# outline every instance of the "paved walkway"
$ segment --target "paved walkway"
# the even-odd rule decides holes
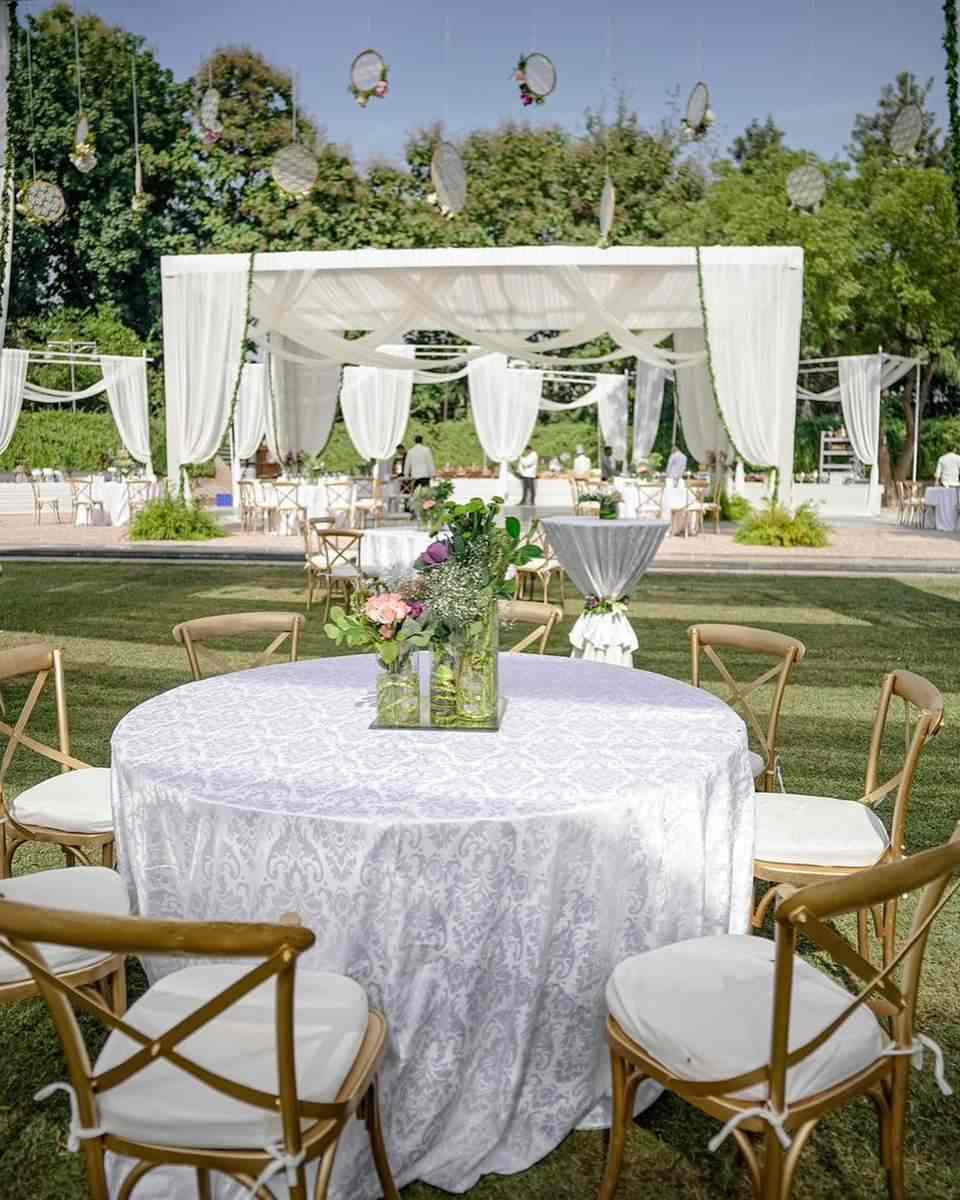
[[[666,538],[659,551],[653,569],[660,571],[879,573],[960,573],[960,535],[900,528],[890,519],[836,522],[829,546],[819,550],[745,546],[734,543],[734,525],[723,525],[719,534],[708,531],[695,538]],[[199,543],[128,542],[125,528],[61,526],[46,519],[38,527],[31,517],[0,516],[0,558],[35,557],[72,557],[217,560],[246,559],[285,562],[302,561],[303,546],[301,538],[242,533],[229,515],[224,522],[229,536]]]

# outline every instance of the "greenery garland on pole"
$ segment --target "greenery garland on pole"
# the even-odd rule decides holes
[[[10,285],[12,281],[11,261],[8,261],[8,250],[12,261],[12,241],[14,213],[15,177],[15,156],[13,132],[15,119],[19,117],[19,108],[13,97],[10,83],[14,76],[14,56],[18,41],[18,26],[16,18],[17,0],[8,0],[8,56],[7,77],[0,82],[7,92],[7,111],[6,148],[0,182],[0,289],[2,293],[0,304],[0,333],[10,308]]]
[[[946,54],[946,76],[950,133],[950,160],[949,165],[952,181],[955,203],[960,217],[960,104],[958,72],[958,13],[956,0],[944,0],[945,29],[943,43]]]

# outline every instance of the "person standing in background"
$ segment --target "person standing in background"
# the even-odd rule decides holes
[[[949,451],[938,458],[935,473],[935,482],[944,486],[953,487],[960,487],[960,455],[953,451]]]
[[[611,446],[605,444],[601,460],[601,481],[608,482],[612,480],[616,474],[616,463],[613,457],[613,450]]]
[[[401,443],[396,448],[393,460],[393,474],[396,476],[403,476],[406,454],[405,446]]]
[[[537,453],[529,443],[518,462],[518,472],[520,476],[522,485],[521,506],[529,505],[533,506],[536,502],[536,482],[538,471],[539,459]]]
[[[579,444],[576,448],[576,455],[573,461],[573,471],[575,475],[588,475],[593,466],[590,457],[586,454],[583,446]]]
[[[414,488],[429,486],[436,469],[431,451],[423,442],[422,435],[417,434],[414,440],[414,444],[406,456],[404,466],[404,474],[412,479]]]
[[[687,467],[687,456],[681,451],[677,445],[674,445],[667,463],[666,470],[666,475],[669,480],[678,481],[682,478],[686,471]]]

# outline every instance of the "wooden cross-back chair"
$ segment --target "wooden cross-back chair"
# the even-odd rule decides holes
[[[523,545],[532,545],[541,550],[541,556],[517,566],[517,600],[531,599],[535,583],[539,582],[542,588],[544,604],[548,602],[550,585],[554,576],[558,578],[562,605],[565,601],[565,585],[566,573],[562,565],[554,556],[541,521],[538,517],[531,523]]]
[[[148,480],[127,479],[126,486],[130,523],[132,523],[137,514],[145,508],[152,498],[153,492],[153,484]]]
[[[872,730],[863,797],[853,800],[791,794],[771,794],[757,797],[754,875],[758,879],[774,883],[803,884],[815,879],[841,878],[877,864],[895,861],[903,857],[907,817],[914,778],[922,750],[943,725],[944,701],[940,691],[926,679],[909,671],[896,671],[884,676]],[[881,780],[881,756],[893,698],[902,699],[904,712],[904,747],[896,772]],[[896,929],[896,899],[873,913],[873,930],[879,940],[884,961],[890,956]],[[891,793],[895,794],[889,831],[875,811]],[[862,913],[857,939],[862,953],[867,954],[869,925]],[[758,928],[775,893],[771,888],[755,912],[754,923]]]
[[[359,530],[322,528],[318,526],[312,526],[317,552],[308,554],[306,565],[307,571],[307,588],[306,605],[309,610],[312,606],[314,590],[318,582],[325,588],[325,599],[323,619],[326,623],[334,594],[342,596],[344,603],[348,602],[352,591],[363,581],[360,566],[360,554],[363,532]]]
[[[276,516],[278,531],[295,534],[304,528],[307,518],[307,510],[301,503],[299,499],[299,485],[295,483],[274,482],[273,487],[276,500]],[[293,523],[292,530],[285,522]]]
[[[109,768],[94,768],[71,754],[67,702],[61,651],[41,642],[0,651],[0,682],[20,677],[34,677],[18,716],[0,720],[0,733],[7,739],[0,763],[0,879],[11,875],[13,857],[19,846],[33,841],[61,846],[69,861],[91,863],[97,855],[104,866],[112,866],[114,839]],[[11,799],[5,784],[16,751],[21,748],[59,765],[60,773],[28,787]],[[58,745],[53,746],[36,739],[27,728],[51,676],[54,694]]]
[[[92,915],[0,900],[0,933],[5,951],[29,970],[50,1011],[66,1057],[69,1081],[43,1089],[38,1098],[64,1087],[71,1095],[70,1148],[83,1148],[92,1200],[108,1200],[104,1160],[107,1151],[136,1160],[117,1195],[127,1200],[144,1177],[161,1165],[193,1166],[200,1200],[210,1200],[212,1174],[218,1172],[245,1186],[259,1200],[273,1197],[270,1181],[285,1176],[291,1200],[307,1200],[307,1166],[317,1163],[316,1200],[325,1198],[339,1138],[352,1115],[365,1120],[381,1188],[387,1200],[399,1200],[382,1140],[376,1076],[386,1046],[387,1026],[381,1013],[369,1009],[361,986],[343,975],[298,968],[299,956],[314,945],[314,934],[296,924],[206,923]],[[116,953],[222,960],[182,968],[157,982],[121,1017],[50,969],[37,942]],[[110,1032],[96,1062],[92,1064],[73,1008],[92,1013]],[[254,964],[222,963],[224,959],[260,959]]]
[[[948,844],[838,881],[779,889],[775,945],[764,938],[725,935],[683,941],[628,959],[616,968],[608,985],[608,1041],[612,1060],[614,1108],[607,1164],[598,1200],[613,1200],[638,1083],[649,1077],[726,1125],[709,1144],[713,1150],[732,1132],[746,1163],[755,1200],[788,1200],[801,1152],[820,1119],[859,1096],[871,1099],[880,1121],[880,1155],[892,1200],[904,1200],[904,1143],[912,1060],[921,1066],[925,1049],[933,1050],[938,1081],[947,1095],[940,1049],[913,1028],[925,950],[932,923],[959,888],[949,880],[960,864],[960,824]],[[826,922],[849,915],[861,917],[907,893],[920,892],[908,934],[885,965],[877,968]],[[855,982],[857,995],[797,955],[800,934],[809,939]],[[763,1155],[751,1139],[750,1134],[763,1134]]]
[[[241,480],[238,484],[240,508],[241,528],[244,532],[255,532],[260,517],[260,510],[257,504],[255,484],[253,480]]]
[[[531,632],[510,648],[510,653],[520,653],[539,640],[537,654],[544,655],[550,636],[556,624],[562,618],[562,609],[554,605],[532,601],[514,600],[499,602],[499,620],[505,623],[513,623],[537,626]]]
[[[723,699],[741,712],[760,750],[750,752],[751,768],[758,790],[768,792],[782,785],[782,768],[777,742],[778,725],[785,691],[794,667],[805,655],[805,645],[797,639],[780,633],[744,626],[721,624],[699,624],[688,628],[692,660],[692,682],[695,687],[701,686],[702,671],[701,654],[714,666],[729,692]],[[725,650],[755,654],[778,660],[752,681],[738,682],[718,653]],[[769,684],[773,686],[767,722],[763,722],[751,699],[757,691]]]
[[[41,489],[43,485],[36,480],[30,479],[34,508],[34,517],[37,524],[41,523],[43,508],[49,508],[56,517],[57,522],[62,524],[58,498],[42,491]]]
[[[349,525],[354,521],[354,507],[356,496],[356,485],[352,479],[342,482],[329,482],[325,484],[327,511],[342,519]]]
[[[93,525],[95,512],[98,508],[102,515],[104,511],[104,503],[93,498],[93,481],[88,478],[70,478],[69,483],[71,491],[71,520],[76,523],[80,510],[86,509],[88,513],[88,522]]]
[[[653,484],[636,483],[633,485],[637,501],[637,518],[660,520],[662,512],[664,487],[663,483]]]
[[[194,681],[203,678],[201,659],[205,659],[215,666],[219,673],[228,673],[239,669],[205,644],[211,640],[260,634],[276,634],[269,645],[248,664],[248,668],[265,666],[280,647],[289,639],[289,662],[296,662],[304,627],[303,614],[288,612],[246,612],[198,618],[179,623],[172,630],[173,637],[185,650]]]

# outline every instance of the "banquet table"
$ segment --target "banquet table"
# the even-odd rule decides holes
[[[939,531],[956,532],[960,523],[960,488],[948,486],[932,486],[926,488],[924,494],[924,504],[933,510],[935,528]]]
[[[102,517],[100,510],[82,506],[76,512],[75,525],[104,524],[115,526],[124,526],[129,524],[130,519],[128,483],[124,480],[109,480],[95,476],[90,479],[91,485],[90,493],[93,500],[103,504]],[[149,499],[159,498],[163,494],[164,488],[162,481],[152,481],[149,490]]]
[[[623,499],[618,506],[619,516],[633,519],[646,517],[670,519],[672,513],[699,502],[699,496],[685,482],[678,480],[663,480],[656,482],[644,482],[636,480],[617,478],[613,484]]]
[[[583,596],[617,602],[626,597],[645,572],[669,528],[669,522],[661,520],[635,520],[564,516],[543,519],[543,526],[554,554]],[[631,668],[638,640],[625,610],[602,613],[583,612],[570,631],[571,658],[584,658]]]
[[[433,539],[427,530],[404,528],[369,528],[364,531],[360,546],[360,566],[363,573],[372,576],[378,576],[407,571],[412,567],[414,561],[427,547]]]
[[[604,989],[613,966],[627,955],[698,935],[748,931],[751,904],[754,803],[745,726],[733,710],[708,693],[657,675],[562,658],[501,655],[501,690],[509,701],[499,733],[372,729],[376,670],[373,656],[336,657],[263,668],[187,684],[152,698],[129,713],[113,732],[112,787],[120,867],[139,913],[149,917],[270,921],[293,909],[318,938],[303,966],[344,972],[362,985],[391,1028],[380,1084],[387,1148],[399,1186],[418,1178],[447,1191],[464,1192],[484,1174],[521,1172],[554,1148],[572,1129],[609,1120]],[[361,1123],[351,1122],[336,1160],[331,1195],[336,1200],[370,1200],[380,1194]],[[194,1200],[195,1176],[170,1170],[143,1179],[144,1196]],[[216,1177],[216,1200],[246,1196],[243,1188]],[[145,964],[153,980],[173,967],[165,961]],[[114,1190],[121,1164],[108,1162]]]

